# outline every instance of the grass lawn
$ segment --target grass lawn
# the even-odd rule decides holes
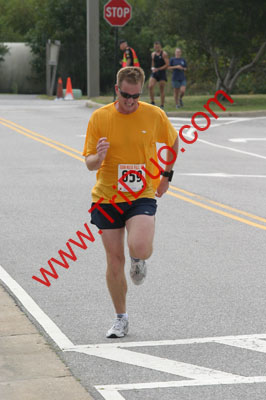
[[[233,95],[231,96],[234,101],[233,105],[226,100],[225,99],[222,103],[226,109],[226,111],[234,112],[235,111],[251,111],[266,110],[266,94],[259,94],[257,95]],[[207,100],[214,96],[212,95],[185,96],[183,97],[184,107],[180,109],[176,109],[173,96],[167,96],[165,99],[165,111],[194,111],[192,112],[200,111],[204,111],[203,105],[206,104]],[[100,96],[98,97],[91,98],[91,100],[102,104],[107,104],[113,101],[113,96]],[[212,103],[212,110],[222,111],[219,107]],[[144,96],[140,99],[146,102],[150,102],[149,97]],[[157,95],[155,101],[157,105],[160,105],[160,99]]]

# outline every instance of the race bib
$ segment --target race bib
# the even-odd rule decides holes
[[[145,164],[119,164],[118,167],[118,189],[123,192],[128,192],[129,190],[120,182],[122,181],[132,190],[130,191],[136,192],[140,191],[143,187],[144,185],[141,176],[145,179],[145,171],[142,170],[141,167],[145,167]]]

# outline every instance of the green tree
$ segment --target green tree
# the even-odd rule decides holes
[[[86,72],[87,68],[86,51],[86,0],[56,0],[35,0],[35,11],[37,18],[37,22],[29,31],[27,35],[27,40],[35,56],[34,67],[42,81],[45,82],[46,43],[48,39],[61,41],[61,45],[58,69],[58,76],[61,75],[64,81],[70,75],[74,87],[80,88],[84,92],[86,92]]]
[[[36,0],[0,0],[0,21],[1,37],[4,42],[21,42],[25,41],[25,36],[31,27],[35,24],[36,20],[35,11],[35,6]]]
[[[162,23],[167,33],[176,32],[185,39],[189,47],[194,48],[194,52],[200,55],[204,54],[209,57],[213,64],[215,73],[217,78],[217,89],[223,89],[229,93],[233,90],[240,76],[250,70],[255,66],[265,53],[266,45],[266,3],[259,0],[236,0],[233,2],[230,0],[188,0],[184,1],[178,0],[161,0],[160,5]]]
[[[147,77],[149,76],[151,63],[151,50],[154,42],[158,37],[153,22],[153,11],[159,2],[158,0],[129,0],[132,7],[132,18],[124,27],[118,28],[118,38],[127,40],[129,46],[133,47],[136,52],[140,62],[141,67],[143,68]],[[118,54],[118,60],[122,60],[122,53],[119,48],[115,49],[115,39],[114,35],[115,29],[106,22],[103,17],[103,10],[107,0],[100,0],[100,57],[101,79],[101,91],[105,92],[110,90],[114,83],[114,70],[118,70],[121,66],[119,62],[114,66],[115,50]]]
[[[34,10],[36,0],[0,0],[0,61],[4,61],[4,57],[8,52],[8,47],[2,43],[11,42],[25,42],[25,37],[29,29],[35,24],[36,20]]]
[[[3,61],[4,61],[4,57],[5,55],[8,51],[8,47],[0,43],[0,62]]]
[[[204,92],[208,93],[213,87],[213,82],[215,78],[213,68],[210,67],[210,56],[205,54],[199,54],[189,42],[185,41],[183,35],[177,32],[175,23],[170,29],[165,28],[168,23],[167,18],[163,18],[162,11],[162,4],[161,0],[129,0],[132,7],[132,18],[125,27],[118,29],[118,33],[119,39],[126,39],[129,45],[134,48],[138,56],[141,67],[145,70],[146,79],[150,77],[151,57],[151,53],[153,49],[153,44],[155,40],[160,40],[164,48],[168,53],[169,57],[174,56],[175,47],[182,47],[184,57],[189,61],[189,69],[187,74],[189,79],[189,89],[193,92]],[[100,0],[100,43],[101,49],[100,54],[101,60],[100,64],[101,68],[101,92],[110,92],[114,82],[114,55],[115,51],[114,44],[114,30],[103,18],[103,8],[108,0]],[[119,60],[122,58],[122,53],[118,47]],[[117,62],[116,71],[121,67]],[[206,78],[207,74],[208,80]]]

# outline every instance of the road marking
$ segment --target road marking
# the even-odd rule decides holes
[[[235,138],[229,139],[229,141],[239,143],[247,143],[249,141],[266,141],[266,140],[265,136],[264,138]]]
[[[107,385],[100,385],[94,386],[97,390],[105,400],[127,400],[117,391],[122,391],[148,389],[172,388],[185,387],[206,386],[210,386],[217,385],[217,382],[210,379],[205,381],[191,380],[163,382],[159,382],[137,383],[129,384]],[[248,384],[261,383],[266,383],[266,376],[261,376],[263,377],[257,376],[259,377],[244,377],[228,379],[224,379],[219,382],[219,385]]]
[[[230,346],[253,351],[257,352],[266,353],[266,341],[258,338],[240,338],[234,337],[236,338],[226,339],[222,339],[218,342],[221,344],[229,345]]]
[[[259,383],[266,383],[266,376],[247,377],[178,361],[124,349],[127,348],[157,346],[162,346],[207,343],[216,343],[249,350],[257,352],[266,353],[266,334],[260,334],[216,337],[183,339],[140,342],[117,342],[88,345],[74,345],[58,327],[40,308],[18,283],[0,266],[0,279],[8,288],[23,306],[33,317],[62,351],[83,353],[84,354],[140,367],[154,370],[186,378],[186,380],[126,384],[110,385],[100,385],[94,386],[105,400],[126,400],[118,391],[178,387],[187,387],[211,385],[223,385]]]
[[[198,139],[199,142],[215,147],[224,149],[235,152],[250,156],[257,157],[257,158],[266,159],[266,156],[264,156],[254,153],[241,150],[234,148],[233,148],[226,146],[220,145],[207,141],[200,139]]]
[[[199,202],[183,196],[179,194],[174,193],[168,190],[167,193],[172,196],[178,198],[182,200],[190,203],[213,212],[224,216],[251,226],[264,230],[266,230],[266,226],[262,225],[256,223],[229,213],[223,211]],[[261,217],[256,217],[256,219],[260,218]]]
[[[6,120],[2,118],[0,118],[0,124],[28,137],[34,140],[42,143],[50,147],[66,154],[80,161],[84,162],[84,159],[75,155],[76,154],[70,153],[72,152],[82,154],[81,152],[73,148],[51,139],[42,135],[36,133],[20,126],[12,122]],[[67,151],[63,149],[64,148],[69,149],[71,152]],[[57,146],[58,145],[63,147],[61,148]],[[55,145],[51,143],[57,143]],[[30,134],[26,133],[28,132],[32,134]]]
[[[221,148],[231,151],[237,152],[243,154],[259,158],[266,159],[266,156],[263,156],[258,154],[237,149],[221,145],[216,144],[208,141],[203,140],[198,138],[197,141],[214,147]],[[219,123],[210,125],[210,128],[220,127],[220,126],[237,123],[247,121],[254,120],[254,118],[235,118],[230,121],[226,122],[221,121],[220,119]],[[191,127],[186,131],[182,134],[188,137],[189,138],[193,138],[193,137],[192,133],[197,129]],[[171,120],[176,120],[176,121],[180,118],[168,118]],[[263,118],[265,119],[266,117],[260,117],[257,119],[261,119]],[[174,125],[177,129],[178,130],[181,126],[176,127],[175,124]],[[183,120],[187,121],[188,119],[187,118],[183,118]],[[262,140],[266,140],[266,139],[262,138]],[[180,120],[182,120],[181,117]]]
[[[52,142],[57,143],[62,147],[65,147],[80,154],[82,153],[79,151],[63,144],[52,140],[27,129],[20,126],[21,130],[16,127],[20,125],[18,125],[2,118],[0,118],[0,123],[5,126],[32,139],[40,142],[46,145],[66,154],[84,163],[84,159],[57,146],[53,144],[48,142],[48,140]],[[266,227],[251,222],[240,218],[231,214],[225,213],[221,211],[205,205],[198,202],[193,201],[184,197],[171,192],[167,190],[167,194],[180,199],[209,210],[230,218],[234,219],[252,226],[255,227],[266,230]],[[212,202],[212,203],[221,207],[230,209],[235,211],[237,210],[229,207],[216,202]],[[31,132],[31,133],[41,137],[46,139],[44,140],[40,139],[23,131]],[[210,202],[212,201],[205,199],[198,195],[198,199]],[[248,217],[252,215],[244,212],[240,212]],[[265,220],[255,216],[251,217],[263,221]],[[179,190],[182,191],[182,189],[172,187],[171,188],[175,190]],[[8,124],[4,122],[2,121],[8,121]]]
[[[249,174],[251,175],[237,174],[219,173],[177,173],[174,175],[187,176],[191,176],[210,177],[229,178],[239,177],[248,178],[266,178],[266,175],[255,175]]]
[[[225,372],[196,365],[154,356],[145,353],[135,352],[131,350],[127,350],[117,347],[119,346],[107,347],[98,345],[85,348],[77,346],[70,350],[64,349],[67,351],[76,352],[110,360],[130,365],[136,366],[166,373],[191,379],[204,380],[212,378],[211,379],[218,381],[225,378],[236,378],[241,376]]]
[[[194,338],[180,339],[171,339],[155,341],[139,341],[129,342],[123,341],[121,342],[117,341],[109,343],[92,344],[82,345],[76,345],[72,348],[64,349],[68,351],[71,351],[79,349],[79,351],[84,349],[101,348],[105,349],[110,348],[123,348],[142,347],[165,346],[187,345],[196,344],[219,343],[224,344],[225,340],[227,345],[233,345],[234,342],[242,342],[242,348],[246,349],[247,348],[245,344],[249,341],[251,342],[258,341],[262,341],[266,340],[266,333],[260,334],[238,335],[219,336],[207,337]]]
[[[73,346],[73,344],[63,333],[58,327],[41,309],[28,294],[4,269],[0,264],[0,279],[9,289],[15,296],[19,301],[45,331],[56,344],[60,349]]]
[[[217,370],[202,367],[197,365],[185,363],[141,353],[132,351],[125,351],[124,348],[148,347],[155,346],[172,346],[194,344],[203,344],[215,343],[244,349],[252,351],[266,353],[266,337],[265,333],[260,335],[247,335],[216,337],[153,341],[133,342],[117,342],[89,345],[79,345],[64,351],[70,351],[77,352],[110,360],[140,367],[168,373],[187,378],[186,380],[172,381],[123,384],[113,385],[97,385],[95,387],[105,400],[120,400],[125,398],[117,391],[166,388],[173,387],[187,387],[213,385],[222,385],[243,384],[266,383],[266,376],[247,377],[239,375],[227,373]]]

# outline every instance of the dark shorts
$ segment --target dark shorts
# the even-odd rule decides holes
[[[118,207],[122,209],[124,213],[122,215],[112,204],[106,203],[102,203],[98,205],[115,221],[113,223],[108,220],[98,208],[95,208],[91,213],[91,223],[96,225],[100,229],[116,229],[124,227],[127,220],[132,217],[136,215],[148,215],[152,216],[155,215],[157,207],[156,200],[151,198],[139,198],[141,199],[134,200],[131,205],[126,202],[116,203]],[[92,206],[96,203],[92,203]]]
[[[165,70],[160,70],[162,71],[158,71],[154,73],[152,73],[151,77],[157,80],[158,82],[164,80],[162,81],[167,81],[166,72]]]

